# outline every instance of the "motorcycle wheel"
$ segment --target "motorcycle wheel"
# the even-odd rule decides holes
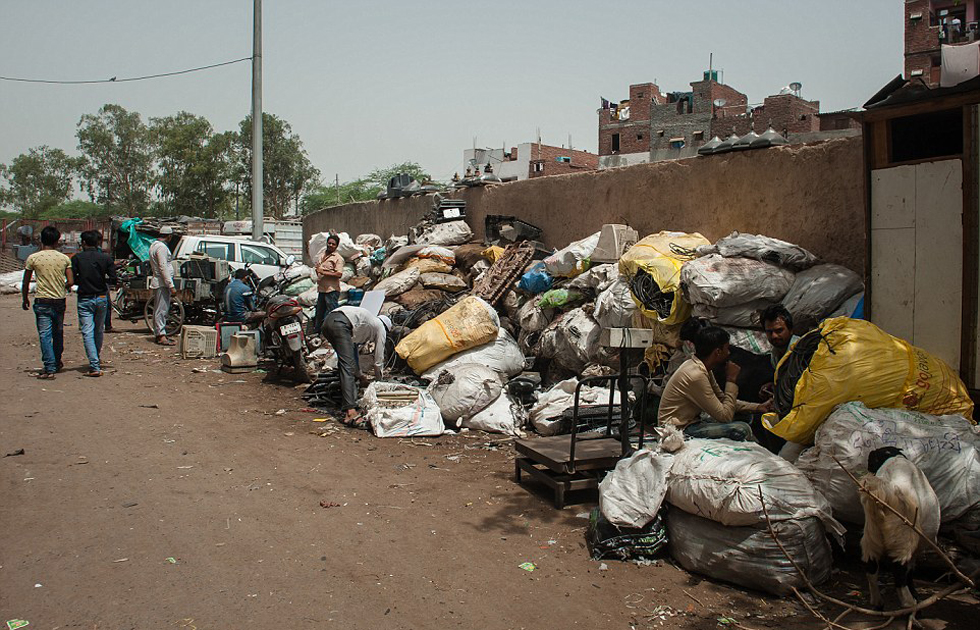
[[[293,355],[294,380],[299,383],[311,383],[314,376],[301,350]]]

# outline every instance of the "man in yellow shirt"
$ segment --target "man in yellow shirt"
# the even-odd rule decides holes
[[[663,394],[657,418],[661,425],[672,425],[683,431],[686,436],[698,438],[726,438],[743,442],[753,434],[749,424],[734,420],[736,412],[764,412],[772,409],[771,401],[759,404],[745,402],[737,399],[738,393],[737,379],[741,368],[730,360],[729,333],[715,326],[709,326],[698,331],[694,340],[695,356],[689,359],[670,377]],[[724,390],[719,387],[712,373],[717,368],[724,365],[726,372],[726,382]]]
[[[67,293],[74,281],[70,260],[67,256],[57,250],[61,234],[55,226],[47,226],[41,232],[42,249],[30,255],[26,260],[22,286],[23,310],[30,310],[29,289],[32,277],[36,278],[37,287],[33,309],[35,314],[44,368],[38,377],[44,379],[53,379],[55,373],[62,369],[64,313]]]

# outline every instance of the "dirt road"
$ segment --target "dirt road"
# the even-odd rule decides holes
[[[119,332],[107,336],[104,355],[113,363],[104,379],[82,378],[85,361],[71,299],[66,320],[66,371],[50,382],[33,379],[28,372],[40,364],[32,315],[22,311],[16,296],[0,297],[0,417],[0,455],[24,449],[23,455],[0,458],[0,613],[3,621],[22,618],[38,629],[259,628],[634,628],[656,627],[717,628],[719,617],[732,617],[750,627],[817,627],[796,603],[699,580],[665,562],[659,566],[591,562],[584,545],[585,505],[555,511],[546,500],[514,485],[511,447],[499,437],[473,433],[429,440],[380,440],[304,411],[298,390],[257,373],[240,376],[215,372],[216,361],[181,361],[174,351],[152,345],[144,328],[124,322]],[[538,566],[532,573],[518,567],[529,560]]]

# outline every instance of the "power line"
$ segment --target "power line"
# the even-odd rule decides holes
[[[130,82],[168,77],[202,71],[252,60],[251,56],[234,60],[203,66],[171,72],[124,78],[113,77],[109,79],[89,80],[53,80],[0,76],[0,80],[15,82],[48,84],[65,85],[97,84]]]

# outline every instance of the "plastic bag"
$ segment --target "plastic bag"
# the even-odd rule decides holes
[[[598,294],[595,305],[594,317],[601,328],[624,327],[631,327],[635,316],[639,311],[630,291],[628,284],[622,277],[617,277],[615,281]]]
[[[536,300],[530,299],[521,306],[517,314],[517,321],[523,332],[532,333],[536,333],[545,329],[551,322],[553,318],[553,311],[550,310],[546,311],[542,309],[536,304]]]
[[[804,451],[797,460],[796,465],[828,499],[837,518],[859,524],[863,523],[864,515],[857,487],[833,459],[839,460],[849,471],[856,474],[867,469],[868,456],[873,450],[887,446],[900,448],[908,459],[919,467],[928,479],[939,500],[942,522],[954,521],[980,504],[980,429],[960,415],[933,416],[918,412],[889,409],[869,409],[860,402],[850,402],[839,406],[817,430],[813,447]]]
[[[426,371],[421,377],[431,380],[442,370],[453,371],[463,365],[470,363],[482,364],[500,374],[502,381],[514,376],[523,371],[525,358],[514,338],[505,329],[499,328],[496,340],[458,353]]]
[[[370,384],[360,402],[376,436],[381,438],[388,437],[414,437],[442,435],[445,429],[439,407],[430,394],[423,389],[405,384],[386,382],[375,382]],[[408,399],[412,402],[401,402]]]
[[[501,394],[502,386],[497,372],[485,366],[473,363],[457,365],[453,370],[441,370],[435,374],[435,378],[427,389],[440,408],[444,421],[459,426],[461,421],[469,418],[495,401]]]
[[[694,304],[692,314],[697,317],[701,317],[709,320],[716,325],[748,328],[761,327],[760,314],[765,308],[777,302],[771,300],[763,299],[726,307],[717,307],[704,304]]]
[[[667,325],[680,324],[687,320],[690,314],[690,308],[680,289],[682,264],[692,256],[695,248],[710,243],[701,234],[663,231],[643,238],[620,258],[620,273],[629,285],[636,304],[646,317]]]
[[[566,288],[582,292],[587,292],[594,294],[605,289],[620,277],[617,264],[608,263],[591,267],[586,271],[576,277],[566,284]]]
[[[582,309],[578,308],[568,312],[557,325],[557,346],[554,358],[562,366],[575,372],[579,372],[591,363],[598,362],[602,355],[602,350],[599,345],[600,328],[596,321]]]
[[[422,245],[438,245],[443,246],[460,245],[466,243],[471,239],[473,235],[472,231],[464,221],[453,221],[450,222],[432,225],[416,238],[416,243]]]
[[[445,293],[438,289],[428,289],[417,283],[414,287],[394,297],[393,300],[400,304],[409,310],[414,310],[424,304],[431,302],[439,301],[445,299]]]
[[[770,300],[776,303],[783,298],[792,286],[795,277],[792,272],[771,264],[747,258],[725,258],[716,253],[684,263],[681,273],[681,282],[689,302],[721,307],[735,306],[756,300]]]
[[[580,293],[576,291],[565,289],[552,289],[542,294],[537,301],[537,305],[542,309],[569,308],[584,301],[584,296]]]
[[[465,281],[455,275],[442,273],[421,273],[420,280],[423,286],[427,288],[434,288],[455,293],[467,289],[467,285]]]
[[[585,271],[589,266],[589,258],[599,242],[600,231],[585,238],[574,242],[544,259],[545,268],[552,277],[573,277]]]
[[[727,258],[736,257],[750,258],[772,264],[795,271],[806,269],[814,265],[819,261],[816,256],[803,248],[788,242],[762,235],[742,234],[736,231],[730,235],[719,240],[713,245],[709,245],[698,248],[698,255],[718,254]]]
[[[350,262],[345,262],[340,279],[341,282],[347,282],[356,275],[356,267],[354,263]]]
[[[870,322],[842,317],[824,320],[818,329],[804,335],[781,360],[777,368],[777,412],[764,415],[763,422],[775,434],[792,442],[805,445],[811,444],[815,431],[837,405],[851,401],[860,401],[870,408],[897,408],[939,415],[958,414],[972,420],[973,404],[966,387],[957,374],[941,360],[925,351],[886,333]],[[816,346],[807,363],[803,349]],[[792,398],[783,400],[779,395],[779,391],[792,392]]]
[[[462,426],[469,429],[515,436],[521,435],[521,427],[523,423],[521,419],[523,409],[515,403],[505,390],[498,398],[483,409],[470,417],[463,419]]]
[[[376,249],[383,245],[383,241],[379,235],[369,233],[365,233],[357,236],[354,241],[355,244],[360,246]]]
[[[845,529],[833,519],[831,506],[800,470],[755,442],[736,442],[725,439],[692,439],[685,442],[685,446],[674,454],[667,499],[670,505],[728,526],[765,525],[761,501],[765,502],[770,517],[774,522],[809,517],[819,518],[831,532],[842,535]]]
[[[494,263],[498,260],[504,255],[505,251],[503,247],[498,246],[494,245],[486,248],[480,254],[491,263]]]
[[[518,288],[530,294],[535,295],[547,291],[552,287],[553,281],[552,277],[548,274],[543,263],[539,262],[534,264],[532,268],[523,275],[519,281]]]
[[[781,595],[791,592],[792,587],[805,588],[805,583],[775,542],[765,525],[731,527],[672,508],[667,514],[670,555],[686,570],[745,587]],[[832,552],[822,524],[816,517],[774,522],[773,527],[782,545],[805,572],[811,583],[818,585],[830,578],[832,568]]]
[[[386,298],[394,297],[411,289],[418,281],[421,275],[419,269],[411,267],[392,275],[379,282],[373,289],[385,292]]]
[[[798,323],[807,320],[817,323],[835,311],[845,300],[864,290],[863,282],[858,274],[842,266],[831,264],[824,264],[814,266],[798,274],[791,288],[782,301]]]
[[[368,277],[372,266],[372,261],[370,257],[360,257],[355,264],[355,276]]]
[[[303,292],[297,296],[297,300],[301,306],[306,307],[315,306],[318,300],[318,291],[316,287],[313,287]]]
[[[316,284],[309,277],[303,277],[289,284],[283,291],[283,294],[294,297],[312,289],[316,289]]]
[[[608,474],[599,485],[599,506],[606,519],[614,525],[641,528],[656,518],[667,491],[668,476],[673,460],[671,455],[643,449],[617,463],[615,469]]]
[[[499,327],[499,318],[495,310],[480,298],[469,296],[435,318],[426,322],[403,339],[395,348],[396,352],[407,361],[416,374],[421,374],[431,367],[457,353],[492,341],[497,338]]]

